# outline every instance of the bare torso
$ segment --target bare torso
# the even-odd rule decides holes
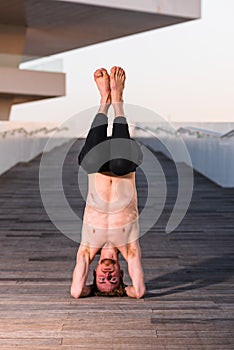
[[[83,221],[82,238],[82,244],[89,246],[91,255],[95,255],[99,249],[109,245],[112,245],[118,248],[124,256],[124,247],[129,243],[139,238],[138,219],[137,194],[135,180],[135,171],[124,176],[115,176],[110,173],[99,173],[89,174],[89,187],[84,215]]]

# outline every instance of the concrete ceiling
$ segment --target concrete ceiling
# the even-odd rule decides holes
[[[9,26],[17,26],[25,28],[25,40],[23,53],[26,58],[24,60],[34,57],[41,57],[109,40],[154,29],[191,20],[191,17],[175,16],[149,12],[136,11],[111,7],[99,6],[76,2],[49,0],[0,0],[0,25]]]

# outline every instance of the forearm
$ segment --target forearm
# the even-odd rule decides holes
[[[141,261],[141,255],[139,243],[138,241],[134,242],[133,242],[129,248],[127,263],[128,261],[128,269],[129,275],[132,281],[132,286],[130,286],[126,288],[126,292],[128,296],[136,298],[140,298],[144,296],[145,292],[144,274]]]
[[[133,275],[131,271],[129,274],[132,280],[132,285],[125,288],[125,290],[128,296],[130,297],[139,299],[143,297],[145,293],[145,287],[143,270],[139,271],[140,272],[135,271]]]
[[[72,282],[71,287],[71,294],[74,298],[78,298],[83,296],[87,296],[89,295],[91,291],[90,287],[86,286],[86,281],[88,276],[89,264],[89,259],[87,255],[87,254],[79,253],[78,251],[78,255],[76,265],[74,269]]]
[[[85,285],[84,280],[85,280],[81,273],[80,269],[79,271],[79,266],[77,263],[74,269],[72,281],[71,287],[70,291],[72,296],[75,298],[78,298],[83,295],[81,294],[86,294],[85,291]]]

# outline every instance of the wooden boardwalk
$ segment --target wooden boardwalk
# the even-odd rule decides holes
[[[174,233],[168,235],[163,232],[176,197],[176,178],[173,163],[160,154],[156,154],[167,176],[168,194],[165,208],[159,221],[141,240],[143,263],[147,285],[147,293],[144,299],[94,297],[75,300],[70,297],[69,291],[75,259],[77,244],[60,233],[49,220],[41,201],[38,182],[39,157],[26,164],[19,164],[0,177],[0,242],[1,246],[0,267],[0,349],[36,350],[101,349],[210,350],[230,350],[234,348],[234,251],[234,189],[222,189],[195,172],[195,186],[191,205],[184,219]],[[75,201],[77,168],[74,164],[80,144],[76,143],[67,157],[66,177],[67,181],[66,192],[67,196],[72,195],[74,209],[81,210],[79,200]],[[139,206],[143,205],[146,196],[145,179],[142,173],[138,171],[137,180],[139,192]],[[125,270],[127,265],[121,260]]]

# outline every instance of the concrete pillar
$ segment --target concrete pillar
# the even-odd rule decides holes
[[[22,26],[0,25],[0,67],[18,67],[21,62],[22,57],[24,50],[26,36],[26,32],[27,28]],[[11,108],[14,102],[14,97],[1,95],[0,98],[0,120],[9,120]]]
[[[22,26],[0,25],[0,66],[5,67],[3,66],[10,67],[18,67],[21,62],[22,56],[24,52],[24,49],[26,37],[26,32],[27,28]]]
[[[13,104],[13,98],[11,97],[1,97],[0,95],[0,120],[9,120],[10,113],[12,104]]]

